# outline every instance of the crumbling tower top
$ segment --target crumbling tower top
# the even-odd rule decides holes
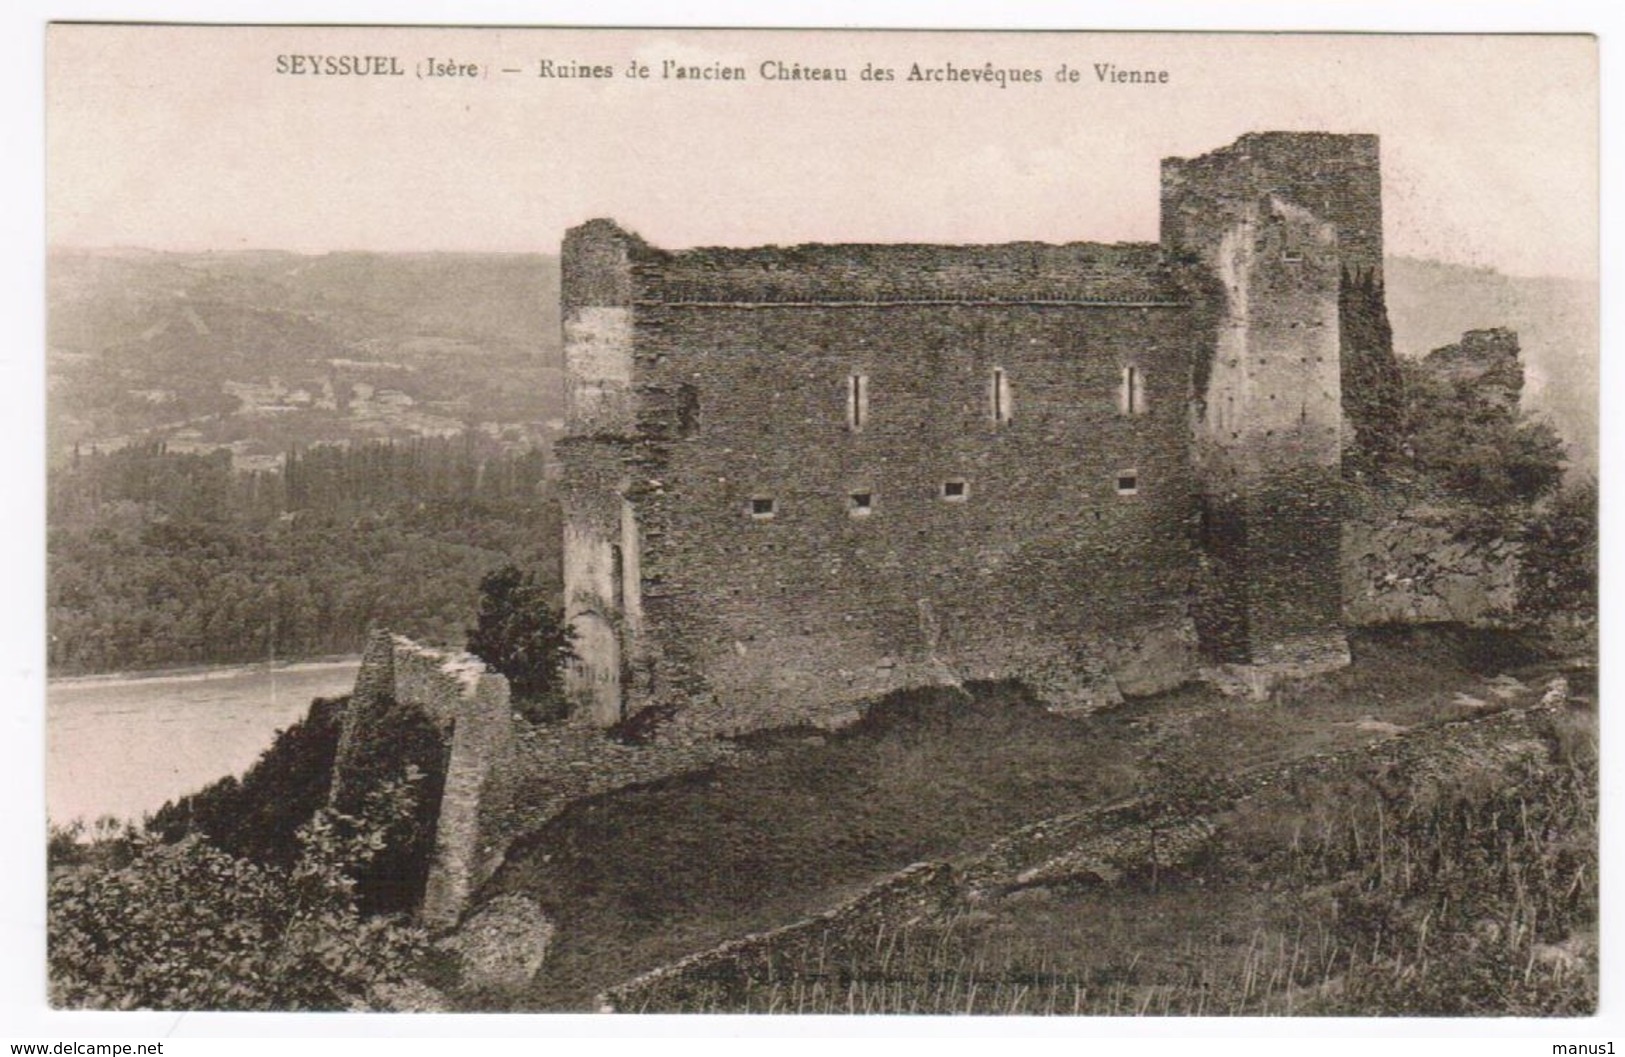
[[[1161,239],[1164,250],[1176,256],[1203,256],[1227,229],[1270,196],[1282,204],[1297,207],[1334,226],[1342,267],[1349,272],[1380,274],[1383,254],[1381,191],[1378,136],[1367,134],[1337,134],[1317,132],[1263,132],[1244,135],[1233,144],[1193,159],[1167,158],[1162,163]]]

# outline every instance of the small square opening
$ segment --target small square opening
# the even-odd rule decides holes
[[[1138,493],[1138,477],[1137,470],[1130,469],[1119,471],[1116,478],[1116,490],[1118,495],[1133,495]]]
[[[868,516],[872,512],[873,504],[873,493],[866,491],[850,492],[848,511],[854,517]]]
[[[759,520],[773,519],[776,513],[776,500],[771,497],[753,497],[749,503],[749,511],[752,517]]]
[[[943,482],[941,488],[941,496],[945,501],[956,502],[964,502],[968,496],[968,483],[962,479],[950,479]]]

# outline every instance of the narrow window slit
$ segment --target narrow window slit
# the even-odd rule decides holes
[[[850,431],[857,432],[863,429],[868,418],[868,376],[860,374],[849,375],[847,395],[847,424]]]
[[[996,424],[1008,423],[1012,417],[1012,402],[1008,374],[1001,368],[993,368],[990,387],[990,408],[992,420]]]
[[[1138,415],[1146,412],[1146,400],[1144,388],[1144,372],[1136,366],[1126,366],[1122,368],[1119,401],[1120,412],[1126,415]]]

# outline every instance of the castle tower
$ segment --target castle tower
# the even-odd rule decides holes
[[[1380,277],[1382,238],[1377,140],[1374,136],[1313,133],[1269,133],[1244,136],[1231,146],[1195,159],[1166,159],[1162,171],[1162,242],[1165,253],[1186,269],[1187,281],[1212,331],[1211,356],[1194,364],[1193,454],[1200,491],[1200,530],[1206,568],[1197,624],[1208,661],[1240,667],[1257,688],[1270,674],[1305,674],[1347,664],[1349,651],[1341,624],[1339,561],[1341,463],[1347,432],[1342,389],[1344,287],[1356,277]]]
[[[624,674],[637,650],[641,616],[640,546],[635,514],[628,498],[627,466],[635,449],[636,405],[633,384],[632,258],[639,242],[610,222],[599,219],[567,232],[562,251],[562,305],[566,390],[566,434],[557,447],[562,468],[564,617],[575,632],[575,659],[565,671],[565,687],[572,709],[586,712],[604,726],[623,718]]]

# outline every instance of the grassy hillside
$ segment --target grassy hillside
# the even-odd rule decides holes
[[[1230,701],[1197,686],[1078,720],[1049,715],[1019,686],[975,686],[968,695],[946,689],[913,690],[878,702],[861,723],[832,736],[790,731],[759,741],[768,756],[748,766],[719,767],[581,801],[517,844],[480,899],[517,892],[535,900],[558,926],[544,967],[527,994],[500,999],[539,1009],[590,1009],[596,993],[648,969],[745,933],[779,926],[834,905],[868,882],[918,861],[967,854],[1022,825],[1151,790],[1187,789],[1267,762],[1365,744],[1381,732],[1473,713],[1457,690],[1496,700],[1481,676],[1522,660],[1494,637],[1401,631],[1365,634],[1355,642],[1356,663],[1281,700],[1256,704]]]
[[[804,927],[611,992],[616,1008],[631,1012],[1393,1016],[1582,1015],[1596,1010],[1597,888],[1595,711],[1588,703],[1571,702],[1556,713],[1512,713],[1445,725],[1278,772],[1232,806],[1189,818],[1191,844],[1179,849],[1177,822],[1162,815],[1136,853],[1130,825],[1117,862],[1085,855],[1057,860],[1039,879],[1000,888],[968,888],[952,874],[892,909],[817,919]]]

